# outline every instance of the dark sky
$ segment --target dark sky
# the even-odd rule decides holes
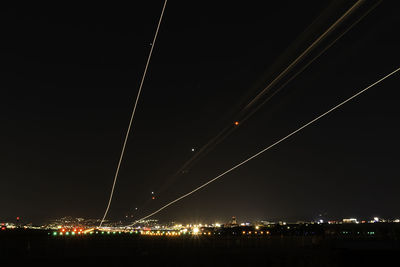
[[[261,1],[234,3],[230,1],[169,1],[146,79],[108,218],[116,220],[130,214],[140,217],[183,194],[243,160],[400,66],[400,19],[394,1],[384,1],[373,10],[269,101],[207,153],[203,155],[182,175],[173,176],[193,155],[192,148],[199,149],[226,127],[233,123],[245,104],[266,86],[285,58],[292,56],[309,44],[355,1]],[[0,115],[1,126],[0,145],[0,220],[10,220],[20,215],[27,221],[36,221],[68,215],[89,218],[101,218],[106,206],[124,136],[159,16],[164,1],[135,1],[128,6],[114,5],[63,6],[35,5],[1,10],[1,80]],[[398,168],[400,144],[399,107],[398,103],[400,75],[397,74],[295,136],[202,190],[156,215],[156,219],[182,221],[226,221],[233,215],[240,221],[283,219],[311,219],[324,212],[330,218],[357,216],[400,217],[400,177]],[[158,199],[151,201],[150,191],[155,191]]]

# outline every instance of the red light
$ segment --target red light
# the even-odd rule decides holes
[[[16,217],[17,220],[20,220],[20,217]]]
[[[6,228],[7,227],[3,226],[2,225],[1,230],[6,230]]]
[[[153,195],[152,199],[154,200],[155,198]]]
[[[60,231],[65,232],[65,229],[64,228]]]

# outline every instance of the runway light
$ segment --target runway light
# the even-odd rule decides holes
[[[193,234],[197,235],[199,232],[199,228],[195,227],[193,230]]]

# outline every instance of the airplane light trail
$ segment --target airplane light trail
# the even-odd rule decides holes
[[[132,225],[136,224],[138,222],[146,219],[158,213],[166,208],[171,205],[188,196],[192,194],[213,182],[225,175],[236,169],[242,165],[255,158],[277,145],[307,127],[325,116],[340,107],[363,93],[369,89],[383,81],[399,71],[400,71],[400,67],[385,76],[377,81],[373,83],[347,99],[310,121],[294,131],[265,148],[243,161],[212,179],[189,192],[168,203],[157,210],[146,216],[135,221]]]
[[[158,23],[151,47],[147,60],[144,71],[139,88],[132,113],[127,131],[125,137],[122,149],[119,160],[114,178],[114,179],[110,196],[105,213],[100,223],[99,227],[101,227],[107,215],[112,199],[115,187],[116,182],[118,177],[120,166],[122,161],[126,146],[135,113],[138,102],[142,89],[142,88],[149,64],[153,50],[153,49],[155,45],[158,33],[161,23],[167,2],[167,0],[165,0],[160,17]]]

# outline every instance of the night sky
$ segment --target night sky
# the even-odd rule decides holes
[[[164,16],[139,103],[108,219],[119,220],[131,214],[136,220],[198,186],[274,142],[400,66],[400,18],[394,1],[384,1],[378,5],[302,72],[265,103],[243,113],[243,109],[271,80],[288,63],[309,45],[356,1],[217,1],[169,1]],[[1,124],[0,147],[0,220],[11,220],[19,215],[26,221],[40,222],[47,219],[68,216],[100,219],[105,210],[125,133],[163,3],[163,1],[133,1],[129,6],[117,5],[43,5],[21,6],[0,11],[1,23],[0,118]],[[226,222],[234,215],[241,221],[292,219],[312,219],[323,213],[328,218],[371,216],[400,217],[399,171],[400,129],[399,85],[400,74],[396,74],[298,134],[200,191],[157,214],[154,218],[166,221]],[[195,154],[222,131],[224,137],[208,146],[206,153]],[[151,200],[151,191],[155,192],[157,200]],[[232,124],[237,120],[241,122],[237,128]]]

